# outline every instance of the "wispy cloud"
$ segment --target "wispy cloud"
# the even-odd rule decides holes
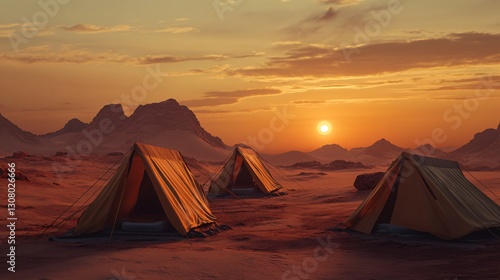
[[[447,90],[445,91],[456,90],[466,90],[487,89],[500,88],[500,76],[478,76],[480,77],[457,79],[446,79],[439,81],[440,86],[429,89],[422,89],[425,90],[440,91]]]
[[[298,104],[322,104],[327,102],[324,100],[296,100],[291,103]]]
[[[166,33],[177,34],[193,32],[197,32],[199,30],[193,27],[178,27],[172,26],[174,27],[168,27],[151,31],[151,32],[156,33]]]
[[[323,4],[332,5],[346,5],[355,4],[361,2],[361,0],[319,0],[317,1]]]
[[[91,24],[74,24],[76,25],[68,26],[59,26],[58,28],[61,30],[80,33],[101,33],[118,32],[122,32],[131,30],[131,26],[127,25],[117,25],[109,27],[99,26]]]
[[[86,49],[77,49],[70,45],[59,45],[55,47],[53,46],[44,45],[24,49],[23,52],[5,55],[1,57],[4,60],[13,61],[23,63],[77,63],[81,64],[98,63],[129,63],[135,61],[132,57],[115,53],[110,51],[106,52],[96,52]]]
[[[316,33],[324,27],[329,22],[335,19],[338,13],[333,7],[329,7],[326,11],[323,11],[319,13],[315,13],[300,21],[284,29],[284,32],[296,38],[299,38],[305,36],[309,36]]]
[[[410,41],[401,41],[383,42],[343,49],[320,45],[304,45],[288,50],[284,56],[272,57],[263,65],[259,67],[250,67],[226,70],[228,75],[254,76],[302,77],[308,76],[317,77],[325,77],[369,75],[393,72],[398,72],[418,68],[428,68],[446,66],[493,64],[500,63],[500,34],[480,33],[455,33],[439,38],[434,38]],[[350,61],[345,55],[349,55]]]
[[[12,61],[22,63],[73,63],[88,64],[111,63],[119,63],[143,65],[162,63],[177,63],[191,61],[220,61],[232,59],[237,59],[261,56],[264,54],[257,52],[242,54],[210,54],[195,56],[190,56],[184,57],[167,54],[149,55],[136,57],[111,51],[98,52],[86,48],[82,48],[69,44],[55,44],[53,45],[45,45],[30,47],[23,50],[23,52],[17,53],[7,54],[0,56],[0,60]]]
[[[246,98],[260,96],[264,96],[280,94],[282,90],[266,88],[261,89],[249,89],[230,91],[215,91],[207,92],[203,94],[204,97],[200,99],[194,99],[182,101],[181,103],[189,107],[194,107],[213,106],[233,104],[238,103],[241,99]]]
[[[40,28],[33,23],[12,23],[0,25],[0,38],[8,38],[14,36],[21,37],[23,36],[21,32],[25,32],[31,34],[35,34],[32,36],[41,37],[50,36],[55,34],[53,28],[47,27]]]

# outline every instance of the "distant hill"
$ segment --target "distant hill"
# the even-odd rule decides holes
[[[315,157],[314,156],[304,152],[298,151],[290,151],[284,153],[272,155],[268,154],[260,153],[261,156],[268,161],[273,164],[282,166],[291,165],[298,162],[311,161],[319,161],[319,158]]]
[[[46,135],[41,135],[41,137],[48,138],[52,138],[61,135],[69,133],[80,132],[85,129],[88,125],[88,124],[81,121],[79,119],[73,118],[66,123],[63,128],[54,132],[45,134]]]
[[[33,147],[39,147],[47,143],[41,139],[41,138],[35,135],[20,128],[16,125],[0,114],[0,155],[9,155],[17,151],[29,149]]]
[[[500,124],[496,129],[490,128],[475,134],[472,140],[454,151],[450,152],[452,156],[461,160],[465,164],[473,168],[481,169],[487,169],[487,167],[496,169],[500,168]]]
[[[410,153],[433,157],[444,158],[450,158],[450,154],[438,148],[436,148],[429,144],[425,144],[413,149],[409,150]]]
[[[310,155],[314,157],[326,160],[336,159],[343,160],[351,159],[353,156],[348,150],[344,148],[337,144],[328,144],[330,145],[325,145],[320,148],[319,148],[308,153]]]

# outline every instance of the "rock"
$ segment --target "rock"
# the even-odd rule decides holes
[[[24,174],[16,170],[15,175],[16,182],[17,181],[30,181]],[[9,172],[7,168],[5,167],[0,167],[0,177],[3,178],[9,178]]]
[[[112,153],[108,153],[107,156],[121,156],[125,155],[121,152],[110,152]]]
[[[66,156],[69,154],[66,152],[57,151],[55,154],[55,156]]]
[[[342,160],[336,160],[326,164],[321,164],[321,163],[317,161],[299,162],[294,164],[288,167],[295,168],[302,168],[315,169],[325,171],[345,170],[348,169],[366,169],[371,167],[366,166],[359,162],[355,162]]]
[[[370,168],[359,162],[355,162],[342,160],[337,160],[330,162],[327,166],[327,170],[335,170],[354,169],[365,169]]]
[[[386,172],[375,172],[377,173],[372,173],[362,174],[357,176],[354,183],[354,187],[359,191],[370,190],[374,189],[375,187],[380,181],[383,177],[385,173]]]
[[[10,157],[13,158],[17,158],[17,159],[29,157],[29,154],[25,152],[21,151],[17,152],[14,152],[12,156]]]

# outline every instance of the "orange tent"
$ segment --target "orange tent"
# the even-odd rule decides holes
[[[212,180],[208,192],[209,195],[221,195],[229,193],[230,191],[240,193],[245,192],[261,192],[265,194],[269,194],[278,190],[283,187],[274,179],[257,153],[252,149],[239,146],[235,148],[233,153],[229,159],[227,160],[219,174],[217,174],[216,179]]]
[[[377,224],[386,223],[422,232],[430,233],[442,239],[458,239],[476,231],[500,226],[500,207],[464,177],[458,162],[406,153],[402,153],[396,161],[392,163],[382,179],[370,194],[344,224],[348,228],[364,233],[371,234]]]
[[[136,143],[128,157],[121,165],[102,191],[86,209],[79,219],[73,234],[78,235],[99,232],[107,228],[115,228],[123,222],[136,222],[140,223],[165,221],[169,227],[185,236],[189,231],[202,225],[215,222],[215,217],[211,212],[205,195],[178,151],[142,144]]]

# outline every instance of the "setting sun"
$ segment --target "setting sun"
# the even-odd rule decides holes
[[[317,128],[318,132],[322,135],[327,135],[331,133],[332,127],[330,122],[326,121],[322,121],[318,123]]]

